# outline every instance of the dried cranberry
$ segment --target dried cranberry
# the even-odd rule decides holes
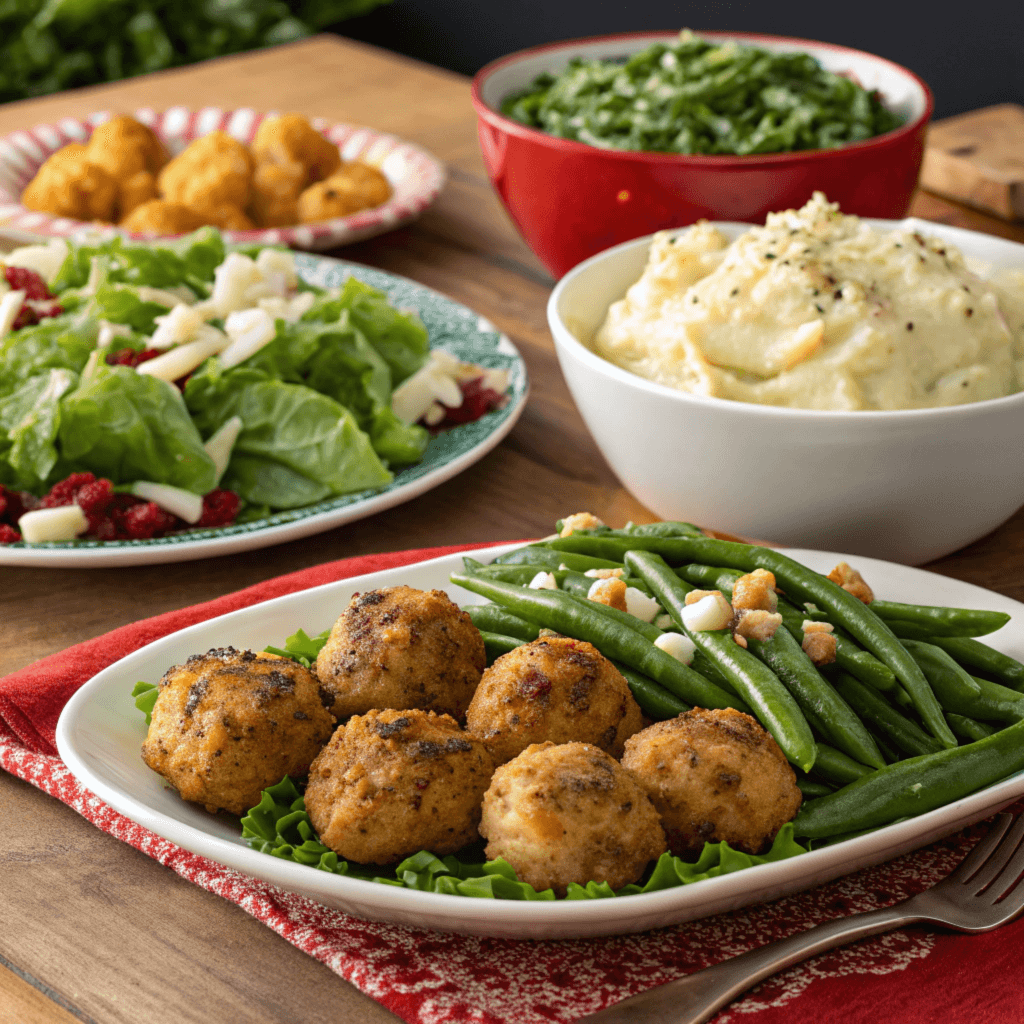
[[[129,348],[124,348],[108,354],[106,358],[107,364],[135,367],[162,354],[160,350],[154,349],[147,349],[140,351]]]
[[[463,404],[457,408],[445,407],[446,411],[445,419],[437,426],[443,428],[475,421],[491,410],[497,408],[502,404],[503,396],[493,389],[483,385],[483,376],[459,384],[463,397]]]
[[[54,298],[42,277],[36,272],[27,268],[12,266],[4,266],[4,274],[7,284],[14,290],[25,290],[27,299],[50,299]]]
[[[54,485],[42,501],[42,508],[60,507],[73,504],[80,489],[97,481],[93,473],[72,473],[64,480]]]
[[[228,490],[216,489],[203,496],[203,512],[201,517],[194,526],[199,527],[215,527],[228,525],[234,521],[240,506],[240,500],[237,494]]]
[[[11,330],[18,330],[24,327],[33,325],[39,322],[39,318],[34,309],[27,304],[23,304],[20,309],[11,325]]]
[[[5,522],[13,526],[24,513],[38,507],[40,503],[38,498],[28,492],[11,490],[0,484],[0,523]]]
[[[134,506],[126,511],[123,518],[124,527],[129,539],[151,539],[178,527],[178,519],[151,501]]]
[[[81,507],[87,518],[90,532],[98,528],[105,519],[114,494],[113,487],[110,480],[104,478],[85,485],[79,489],[75,497],[75,503]]]
[[[5,524],[0,524],[0,544],[7,544],[17,542],[21,540],[21,534],[12,526]]]

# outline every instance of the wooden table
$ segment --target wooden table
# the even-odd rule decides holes
[[[419,280],[482,312],[515,340],[528,364],[533,390],[527,410],[507,440],[474,468],[413,502],[323,535],[261,551],[184,565],[92,570],[0,569],[0,674],[133,620],[208,599],[285,572],[350,555],[406,548],[547,534],[560,514],[588,508],[613,524],[652,518],[619,484],[595,449],[558,371],[544,311],[552,281],[509,224],[490,188],[479,157],[467,78],[330,36],[113,85],[0,107],[0,135],[31,124],[108,109],[212,105],[293,111],[372,126],[418,142],[447,162],[451,179],[439,202],[414,226],[344,249],[345,257]],[[341,1024],[376,1024],[397,1019],[235,906],[180,879],[169,870],[98,830],[63,805],[11,776],[0,776],[0,1024],[222,1022],[258,1020],[263,1024],[320,1020]],[[995,534],[931,567],[1023,600],[1024,515],[1019,514]],[[922,193],[913,208],[919,216],[1024,240],[1024,227],[1014,227]]]

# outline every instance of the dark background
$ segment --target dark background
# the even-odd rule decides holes
[[[396,0],[372,13],[334,27],[338,33],[412,56],[429,63],[471,75],[489,60],[537,43],[620,31],[692,29],[763,32],[826,41],[872,52],[907,66],[925,80],[935,92],[937,118],[1009,100],[1024,104],[1024,0],[982,0],[973,4],[911,0],[790,0],[781,4],[750,0],[673,3],[668,0],[636,0],[629,2],[566,0]]]

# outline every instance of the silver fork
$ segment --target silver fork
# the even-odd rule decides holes
[[[986,932],[1007,923],[1024,910],[1024,884],[1016,885],[1024,870],[1024,817],[1002,813],[991,830],[950,875],[928,890],[892,906],[824,923],[807,931],[754,950],[637,995],[598,1012],[579,1019],[576,1024],[701,1024],[750,987],[791,965],[835,947],[910,924],[934,924],[971,934]]]

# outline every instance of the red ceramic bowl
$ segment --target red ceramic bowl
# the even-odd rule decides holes
[[[923,158],[926,126],[934,105],[929,87],[909,70],[887,60],[850,48],[792,38],[738,33],[701,32],[702,37],[718,41],[734,40],[771,50],[808,52],[830,71],[852,74],[863,87],[881,92],[888,107],[904,117],[904,125],[881,136],[837,149],[750,156],[693,156],[659,153],[611,151],[556,137],[525,126],[498,113],[502,99],[532,82],[543,71],[559,73],[572,57],[609,58],[629,56],[655,43],[675,40],[677,33],[630,33],[568,41],[524,50],[490,63],[474,77],[472,92],[484,161],[492,183],[527,243],[555,277],[560,277],[579,262],[611,246],[659,230],[686,225],[700,219],[761,222],[769,212],[801,206],[815,190],[821,190],[845,212],[876,218],[899,219],[907,213]]]

